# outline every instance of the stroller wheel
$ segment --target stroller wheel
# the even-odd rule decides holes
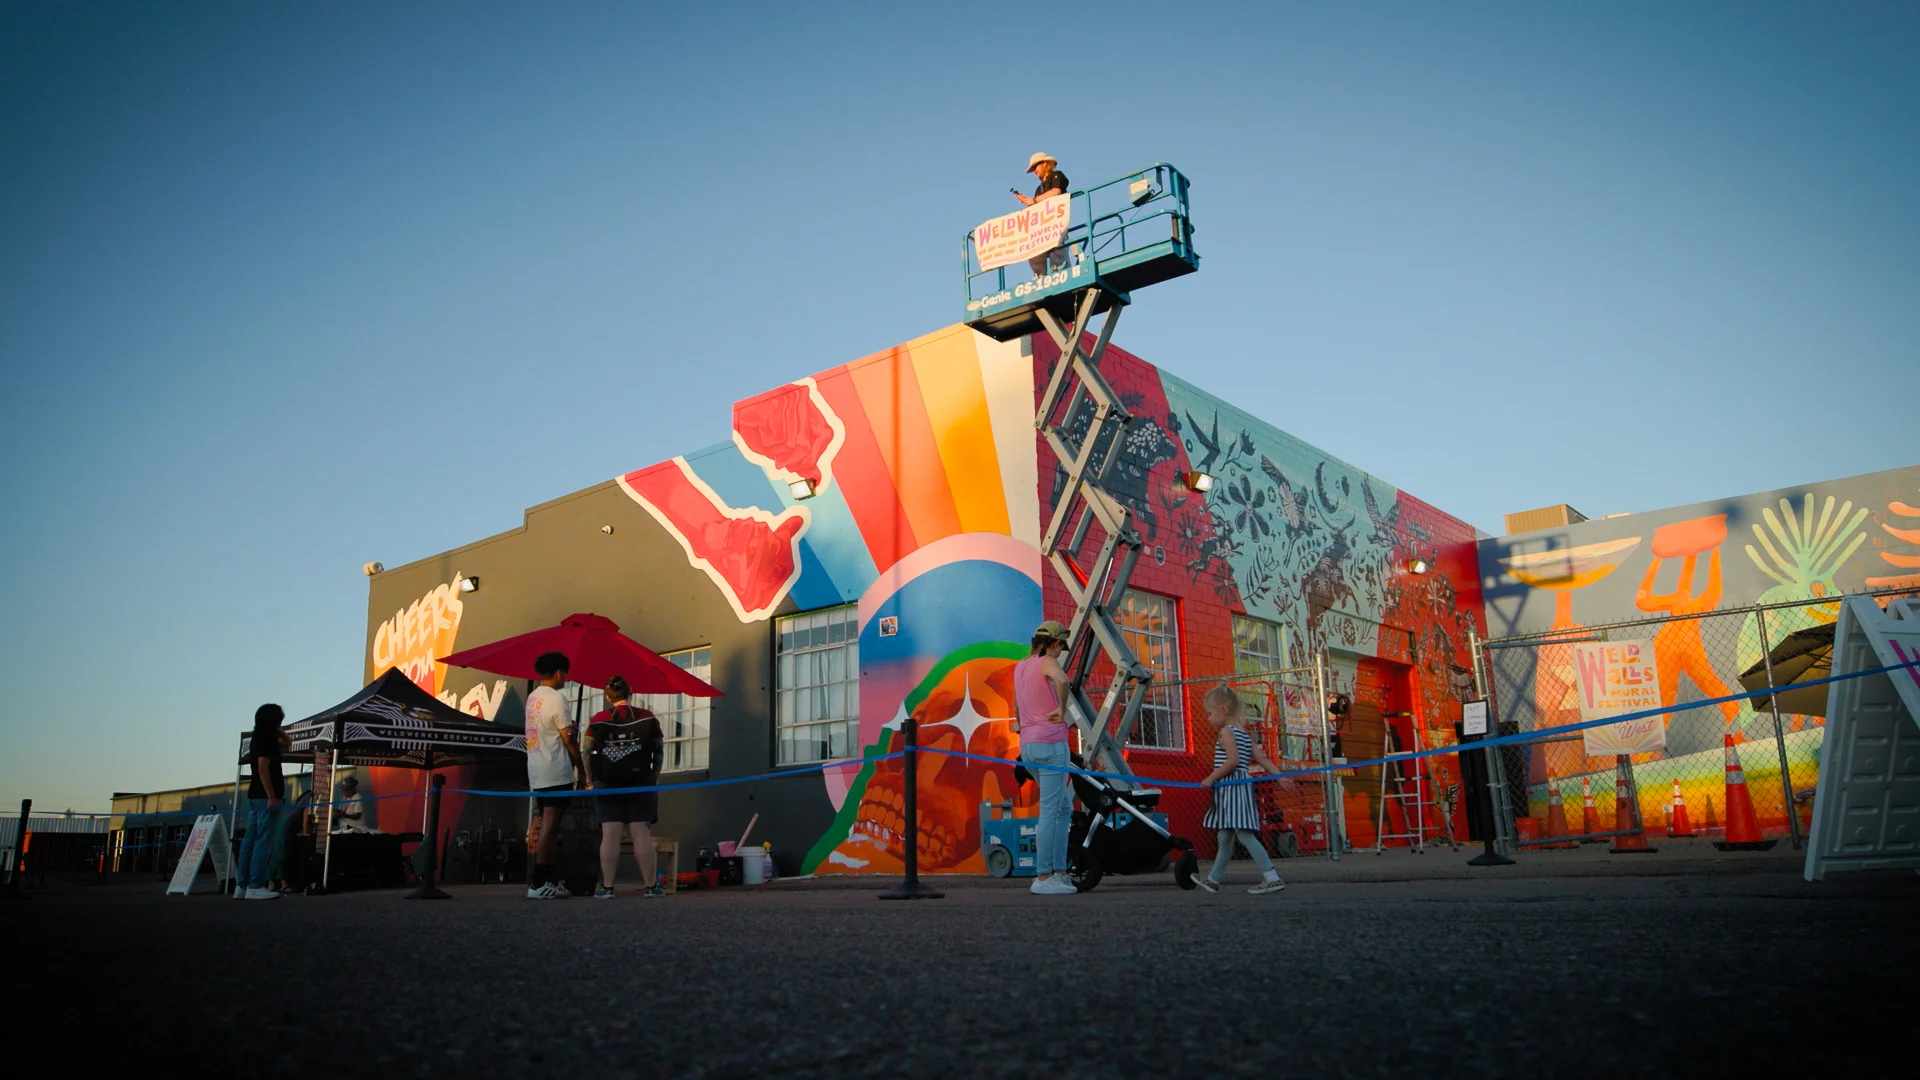
[[[1082,847],[1074,850],[1070,860],[1070,873],[1071,879],[1079,892],[1084,893],[1091,891],[1098,886],[1103,876],[1103,870],[1098,859],[1091,850]]]
[[[1197,886],[1196,877],[1198,869],[1198,861],[1196,855],[1189,850],[1182,853],[1174,868],[1174,873],[1178,886],[1184,890],[1194,890]]]

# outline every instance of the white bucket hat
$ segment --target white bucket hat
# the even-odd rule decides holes
[[[1026,171],[1033,172],[1041,162],[1046,162],[1051,163],[1057,166],[1058,162],[1053,156],[1044,152],[1039,152],[1031,155],[1029,166]]]

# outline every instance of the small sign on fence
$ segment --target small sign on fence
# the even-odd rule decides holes
[[[1651,639],[1632,639],[1574,645],[1581,719],[1589,721],[1662,707],[1657,661]],[[1665,749],[1665,715],[1655,715],[1615,724],[1599,726],[1583,730],[1585,753],[1591,757],[1654,752]]]
[[[166,894],[188,895],[204,859],[211,853],[216,877],[223,889],[232,876],[231,844],[225,818],[218,814],[206,814],[197,818]]]
[[[1487,703],[1483,700],[1463,702],[1462,707],[1462,726],[1461,731],[1463,736],[1483,736],[1487,734],[1488,726]]]

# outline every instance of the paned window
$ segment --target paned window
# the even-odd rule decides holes
[[[846,605],[783,618],[776,621],[776,763],[799,764],[846,758],[857,754],[859,702],[858,605]]]
[[[1243,615],[1234,615],[1235,674],[1247,676],[1287,669],[1289,665],[1286,628],[1277,624]],[[1287,703],[1290,689],[1273,676],[1243,684],[1239,690],[1248,708],[1248,715],[1275,724],[1280,756],[1290,760],[1299,760],[1307,756],[1307,741],[1296,732],[1288,731]],[[1295,687],[1290,693],[1297,698],[1299,691]]]
[[[1129,745],[1146,748],[1179,750],[1185,748],[1184,687],[1160,685],[1181,679],[1175,602],[1170,598],[1128,590],[1115,615],[1124,637],[1140,662],[1154,673],[1155,685],[1148,691]]]

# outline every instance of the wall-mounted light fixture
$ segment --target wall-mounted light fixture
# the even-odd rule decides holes
[[[1199,471],[1190,471],[1183,474],[1182,478],[1184,485],[1194,492],[1204,494],[1212,490],[1216,479],[1210,474]]]
[[[363,565],[363,573],[370,577],[383,572],[384,568],[383,564],[377,561],[368,562]]]
[[[612,535],[614,531],[613,525],[609,524],[601,526],[600,531],[606,535]]]
[[[814,481],[804,477],[790,482],[789,489],[791,496],[796,500],[805,500],[813,497],[817,494]]]
[[[467,576],[458,578],[458,587],[460,592],[465,593],[472,593],[478,590],[480,583],[478,576]]]
[[[1428,573],[1431,569],[1431,565],[1425,558],[1416,558],[1406,563],[1406,569],[1409,573],[1417,575],[1423,575]]]

